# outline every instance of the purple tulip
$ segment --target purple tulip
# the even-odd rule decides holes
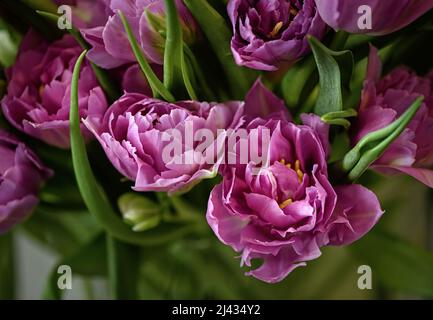
[[[125,31],[118,13],[119,10],[123,12],[131,27],[149,62],[163,65],[163,54],[165,43],[165,39],[155,27],[148,19],[147,13],[153,14],[163,27],[165,23],[165,9],[163,0],[134,0],[128,1],[110,0],[109,7],[112,13],[106,22],[94,28],[86,29],[81,30],[84,37],[91,45],[92,47],[88,54],[88,58],[96,64],[104,68],[111,69],[131,62],[135,62],[136,59],[132,51]],[[197,26],[195,21],[181,0],[176,0],[185,42],[190,43],[195,36],[197,30]]]
[[[361,0],[315,0],[320,15],[327,24],[336,30],[344,30],[351,33],[364,33],[378,35],[384,35],[398,30],[406,26],[414,21],[433,7],[433,0],[397,0],[393,1]]]
[[[28,217],[36,206],[38,202],[37,194],[44,183],[53,173],[44,166],[35,154],[13,136],[3,130],[0,130],[0,234],[4,233]]]
[[[219,239],[241,254],[241,263],[251,267],[252,259],[258,259],[263,262],[260,267],[246,273],[264,281],[274,283],[282,280],[296,267],[305,265],[305,262],[319,257],[321,253],[320,248],[327,245],[345,245],[354,242],[370,230],[377,222],[383,213],[376,195],[361,185],[349,185],[333,187],[328,179],[327,167],[328,133],[329,127],[314,115],[303,115],[304,125],[296,125],[285,120],[272,119],[266,120],[258,118],[248,125],[248,130],[271,131],[269,148],[263,148],[263,140],[255,144],[251,143],[251,147],[262,146],[262,153],[270,152],[269,166],[262,166],[259,174],[253,174],[258,164],[252,161],[246,165],[237,164],[226,168],[222,183],[214,188],[208,201],[207,221]]]
[[[317,11],[314,0],[307,0],[303,1],[295,0],[230,0],[228,4],[228,13],[232,23],[234,35],[231,42],[232,52],[238,65],[260,70],[272,71],[277,69],[282,64],[292,63],[309,52],[309,47],[306,35],[311,35],[319,39],[323,38],[327,30],[326,24],[322,20]]]
[[[10,123],[20,130],[51,145],[66,149],[70,146],[69,129],[70,89],[73,67],[82,50],[71,35],[65,35],[62,39],[50,44],[45,43],[35,32],[30,31],[23,40],[15,65],[7,70],[8,85],[7,94],[1,102],[3,113]],[[95,117],[102,117],[107,107],[107,103],[103,91],[100,87],[89,64],[85,61],[80,74],[79,89],[79,109],[81,118],[91,114]],[[82,125],[84,136],[91,137],[90,133]]]
[[[221,145],[215,145],[219,129],[237,128],[242,122],[242,102],[230,102],[222,104],[185,101],[172,104],[139,94],[131,94],[127,93],[109,108],[102,121],[97,117],[89,116],[84,122],[88,129],[92,131],[104,149],[108,157],[117,170],[131,180],[135,181],[134,190],[139,191],[163,191],[172,193],[186,191],[202,179],[212,177],[217,174],[220,158]],[[194,137],[200,129],[207,129],[211,131],[215,140],[211,142],[207,148],[201,152],[197,151],[197,142],[189,146],[188,136]],[[171,143],[175,143],[180,148],[178,152],[174,151],[176,159],[168,159],[164,152]],[[216,147],[219,151],[212,153],[219,158],[212,161],[205,161]],[[178,161],[182,157],[191,157],[191,163]],[[170,132],[176,130],[180,136],[174,135],[170,136]],[[169,140],[164,137],[174,138]]]
[[[359,116],[354,128],[354,144],[367,134],[385,127],[398,118],[421,94],[425,97],[424,102],[417,114],[402,134],[392,143],[381,157],[373,164],[372,168],[385,174],[402,173],[410,175],[433,188],[433,145],[430,140],[433,133],[433,73],[427,77],[420,77],[407,68],[403,67],[396,68],[381,80],[381,62],[377,54],[377,50],[372,48],[370,54],[367,77],[362,94]]]

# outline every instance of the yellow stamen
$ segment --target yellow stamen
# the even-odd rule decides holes
[[[41,97],[45,89],[45,85],[43,84],[41,84],[39,88],[39,94]]]
[[[300,170],[296,170],[297,176],[298,174],[299,182],[302,183],[304,175],[304,173]]]
[[[291,205],[293,202],[294,201],[290,198],[286,200],[279,205],[280,208],[283,209],[289,205]]]
[[[277,36],[278,32],[279,32],[283,25],[283,22],[281,21],[279,22],[274,26],[273,30],[269,33],[269,37],[273,38]]]
[[[295,162],[295,171],[301,170],[300,169],[300,162],[301,161],[297,160]]]
[[[304,174],[301,169],[301,165],[299,160],[296,160],[294,165],[294,169],[293,169],[296,173],[298,177],[300,183],[302,183],[304,175]],[[286,163],[285,159],[284,158],[278,161],[282,164],[285,165],[288,169],[292,169],[292,164],[290,163]]]

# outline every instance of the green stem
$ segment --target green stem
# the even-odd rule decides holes
[[[84,289],[84,291],[86,295],[87,300],[95,300],[95,294],[92,281],[90,280],[92,279],[84,278],[83,277],[82,282]]]
[[[135,56],[140,66],[143,73],[147,79],[150,86],[152,90],[154,96],[161,95],[166,101],[174,103],[175,99],[171,93],[158,78],[151,68],[149,64],[145,58],[140,47],[139,46],[127,19],[121,11],[118,12],[125,30],[132,49]]]
[[[183,43],[182,32],[176,6],[174,0],[164,0],[166,12],[166,38],[164,56],[164,86],[169,90],[175,89],[179,84],[181,82],[183,70],[182,62],[183,58]]]
[[[137,299],[137,292],[139,260],[139,252],[137,248],[122,243],[107,235],[107,246],[108,268],[108,278],[113,299],[129,299],[127,300]]]
[[[0,236],[0,250],[2,257],[0,260],[0,300],[9,299],[15,299],[15,291],[14,258],[14,253],[13,236],[11,232],[7,233],[7,234]]]

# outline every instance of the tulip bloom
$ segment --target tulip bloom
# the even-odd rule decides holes
[[[70,94],[72,73],[75,63],[82,50],[71,35],[66,35],[61,39],[51,44],[46,44],[36,32],[30,31],[22,42],[15,65],[7,70],[8,85],[7,94],[1,102],[3,113],[10,123],[20,130],[51,145],[61,148],[70,148],[69,127]],[[91,67],[88,63],[84,62],[80,75],[79,88],[79,110],[81,118],[93,113],[94,117],[102,117],[107,107],[106,99],[102,89],[99,85]],[[82,126],[84,135],[88,138],[92,135]]]
[[[327,24],[336,30],[344,30],[351,33],[364,33],[376,35],[382,35],[391,33],[400,29],[406,26],[414,21],[433,7],[433,0],[397,0],[393,1],[361,0],[315,0],[320,15]]]
[[[328,178],[327,166],[328,134],[329,129],[316,115],[303,115],[305,125],[296,125],[285,120],[257,118],[249,124],[247,129],[270,130],[271,134],[270,144],[266,147],[262,140],[255,144],[262,152],[270,155],[269,164],[261,167],[259,174],[253,174],[258,164],[252,161],[244,166],[240,164],[227,167],[222,182],[213,189],[208,202],[207,221],[219,239],[241,254],[241,263],[251,267],[251,260],[256,259],[263,261],[261,266],[247,273],[266,282],[274,283],[283,280],[295,267],[304,266],[305,262],[319,257],[321,253],[320,248],[327,245],[343,245],[352,243],[361,237],[375,225],[382,214],[378,199],[372,192],[360,185],[332,186]]]
[[[364,84],[358,118],[355,124],[353,142],[355,144],[369,133],[385,127],[391,123],[407,110],[417,97],[424,95],[424,102],[412,121],[401,135],[392,143],[381,157],[373,163],[372,168],[386,174],[403,173],[410,175],[433,188],[433,146],[430,139],[433,134],[433,73],[426,77],[420,77],[408,68],[402,67],[397,68],[381,79],[381,62],[377,54],[377,50],[373,47],[370,54],[367,78]]]
[[[260,70],[271,71],[276,70],[282,64],[292,63],[309,52],[309,45],[307,39],[307,34],[322,39],[328,29],[318,14],[314,0],[299,1],[295,0],[261,0],[257,1],[243,0],[230,0],[228,4],[228,13],[233,26],[233,37],[231,43],[232,52],[238,65]]]
[[[209,129],[217,140],[218,129],[236,128],[241,124],[242,106],[241,102],[232,102],[221,104],[186,101],[173,104],[138,94],[131,94],[127,93],[111,106],[102,120],[89,116],[84,122],[88,129],[92,131],[101,144],[113,165],[125,176],[131,180],[135,181],[134,190],[139,191],[163,191],[173,193],[186,191],[204,178],[214,177],[217,173],[220,160],[216,159],[211,163],[204,160],[214,147],[213,143],[201,152],[196,151],[196,145],[189,145],[188,136],[194,137],[199,129]],[[164,152],[171,143],[175,143],[180,148],[179,152],[174,152],[175,159],[168,159]],[[175,130],[179,135],[170,136],[170,132]],[[191,163],[186,160],[179,162],[182,157],[186,159],[192,158]],[[164,137],[176,138],[172,142]]]
[[[4,233],[28,217],[36,206],[38,202],[37,194],[43,184],[53,173],[44,166],[35,154],[13,136],[3,130],[0,130],[0,234]]]
[[[96,27],[81,30],[84,38],[89,42],[92,47],[88,54],[88,58],[93,62],[101,67],[109,69],[113,68],[136,61],[118,12],[119,10],[123,12],[130,25],[135,36],[149,62],[162,65],[165,40],[160,32],[165,30],[160,30],[165,24],[165,8],[163,0],[126,1],[108,0],[108,5],[111,11],[110,16],[106,22]],[[184,41],[189,44],[195,36],[197,30],[197,26],[194,19],[181,0],[176,0],[177,7],[183,32]],[[150,20],[150,15],[154,17]]]

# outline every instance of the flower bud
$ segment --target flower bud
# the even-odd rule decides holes
[[[128,224],[132,226],[132,230],[136,232],[140,232],[145,231],[151,229],[155,227],[160,223],[161,219],[161,214],[160,209],[156,203],[151,200],[139,195],[132,193],[128,193],[121,196],[118,201],[118,205],[123,217],[124,221]]]

